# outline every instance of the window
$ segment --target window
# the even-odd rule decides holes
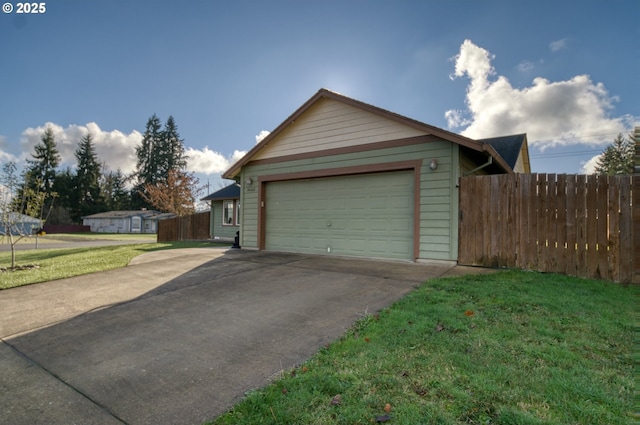
[[[140,232],[141,230],[141,217],[132,217],[131,220],[131,231],[134,232]]]
[[[226,226],[238,226],[240,223],[240,204],[239,200],[223,200],[222,224]]]
[[[234,209],[235,201],[231,200],[225,200],[227,201],[223,201],[223,220],[222,224],[225,225],[234,225]]]

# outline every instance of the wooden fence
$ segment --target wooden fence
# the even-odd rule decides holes
[[[210,238],[210,214],[208,211],[186,216],[173,218],[159,221],[158,223],[157,242],[164,242],[194,240],[205,240]]]
[[[475,176],[460,178],[459,264],[529,269],[546,272],[554,272],[583,277],[601,278],[624,283],[640,283],[640,239],[640,220],[638,204],[640,199],[640,176],[557,175],[553,174],[513,174],[509,175]]]

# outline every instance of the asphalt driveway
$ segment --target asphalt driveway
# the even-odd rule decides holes
[[[248,391],[263,386],[280,372],[301,363],[327,343],[336,339],[362,315],[380,310],[429,278],[464,271],[450,263],[429,264],[348,259],[332,257],[204,248],[145,254],[123,269],[0,291],[0,423],[25,424],[200,424],[226,411]]]

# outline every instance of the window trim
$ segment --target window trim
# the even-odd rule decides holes
[[[229,227],[235,227],[239,226],[239,221],[240,223],[239,216],[240,212],[239,209],[240,205],[239,200],[231,199],[227,200],[222,200],[222,212],[221,216],[222,226]],[[226,222],[225,212],[229,203],[233,211],[231,212],[232,216],[231,215],[232,222],[230,223]]]

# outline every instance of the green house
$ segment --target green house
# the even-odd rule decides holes
[[[525,134],[512,138],[515,147],[503,138],[478,141],[396,114],[325,89],[321,89],[243,157],[222,175],[239,184],[241,209],[239,217],[240,243],[244,249],[407,260],[456,260],[458,253],[458,183],[460,177],[469,174],[513,173],[516,165],[523,172],[529,172],[529,159]],[[516,155],[509,164],[490,142]]]
[[[211,209],[210,216],[210,238],[223,241],[233,241],[240,228],[241,219],[240,210],[240,196],[241,190],[240,185],[234,183],[219,190],[201,199],[203,201],[209,201]]]

